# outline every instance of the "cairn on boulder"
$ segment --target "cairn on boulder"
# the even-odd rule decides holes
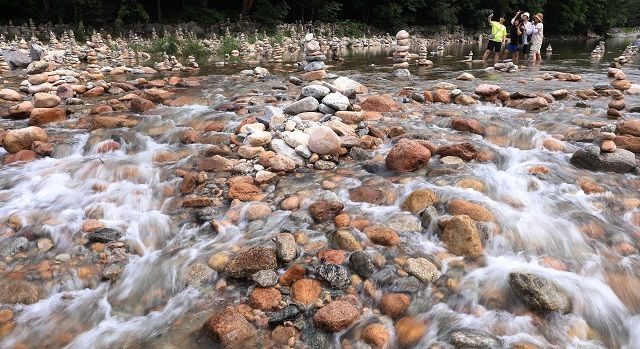
[[[410,73],[408,69],[409,51],[410,46],[409,33],[404,30],[400,30],[396,35],[396,45],[395,50],[393,54],[394,58],[394,61],[392,77],[409,77]]]
[[[325,79],[326,75],[324,60],[327,58],[321,51],[319,42],[313,38],[313,34],[309,33],[305,37],[304,51],[306,64],[304,68],[305,72],[302,77],[307,81],[320,80]]]
[[[429,60],[428,59],[428,51],[426,45],[421,45],[419,51],[419,57],[417,61],[417,65],[421,67],[432,66],[433,62]]]

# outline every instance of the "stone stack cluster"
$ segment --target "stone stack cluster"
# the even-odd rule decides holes
[[[274,43],[272,54],[272,61],[275,63],[282,63],[283,61],[283,50],[279,43],[275,42],[277,43]]]
[[[307,81],[320,80],[324,79],[326,75],[324,60],[326,60],[326,56],[322,54],[319,42],[313,38],[313,34],[310,33],[305,36],[304,52],[306,64],[304,68],[305,72],[303,75],[303,79]]]
[[[417,61],[417,65],[421,67],[425,67],[434,65],[432,61],[428,60],[428,51],[426,45],[421,45],[419,51],[419,56]]]
[[[613,68],[609,68],[607,73],[610,78],[614,78],[613,79],[610,84],[618,91],[613,91],[611,94],[612,99],[608,105],[607,116],[612,119],[617,119],[623,116],[622,112],[626,107],[624,99],[624,92],[630,88],[632,84],[626,79],[626,75],[621,69]]]
[[[394,70],[392,74],[393,77],[409,77],[410,73],[408,69],[409,51],[410,46],[409,33],[404,30],[400,30],[396,35],[396,46],[393,54],[394,60],[394,64],[393,66]]]

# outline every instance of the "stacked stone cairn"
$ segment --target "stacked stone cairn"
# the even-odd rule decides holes
[[[342,44],[341,40],[336,37],[333,37],[330,43],[331,60],[336,61],[342,61],[343,59],[341,55]]]
[[[410,73],[408,69],[409,51],[410,46],[409,33],[404,30],[400,30],[396,35],[396,46],[393,54],[394,58],[394,64],[393,66],[394,70],[392,74],[393,77],[409,77]]]
[[[432,61],[428,60],[428,53],[427,46],[425,45],[421,45],[419,51],[419,56],[417,61],[417,65],[421,67],[425,67],[434,65]]]
[[[598,45],[591,53],[591,57],[594,58],[600,58],[604,55],[605,51],[605,43],[604,41],[600,41]]]
[[[246,59],[246,58],[249,54],[249,46],[244,33],[240,33],[239,38],[239,54],[242,59]]]
[[[0,54],[0,74],[5,74],[10,71],[10,69],[9,65],[2,54]]]
[[[194,69],[199,69],[199,66],[197,62],[196,61],[195,57],[192,55],[191,54],[188,58],[187,67]]]
[[[631,83],[626,79],[626,75],[621,69],[613,68],[609,68],[607,73],[610,78],[613,78],[611,84],[616,90],[612,91],[611,96],[612,100],[608,103],[607,117],[611,119],[617,119],[623,116],[622,112],[626,107],[624,99],[624,91],[628,90],[631,86]]]
[[[283,61],[283,50],[279,43],[275,42],[277,43],[274,43],[272,54],[272,61],[275,63],[282,63]]]
[[[326,76],[324,60],[326,60],[326,56],[321,51],[319,42],[313,38],[313,34],[310,33],[305,36],[304,52],[306,64],[304,68],[305,72],[303,75],[303,79],[307,81],[319,80],[323,80]]]

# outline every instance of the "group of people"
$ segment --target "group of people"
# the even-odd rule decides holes
[[[494,61],[497,63],[502,52],[505,59],[510,52],[514,61],[519,61],[521,51],[525,61],[528,61],[530,53],[533,62],[539,62],[542,60],[541,51],[544,35],[543,14],[539,13],[533,16],[533,23],[530,19],[530,14],[527,12],[518,11],[511,20],[512,25],[510,29],[509,35],[504,24],[505,20],[505,16],[500,16],[496,21],[492,13],[486,20],[491,27],[491,32],[488,45],[483,57],[483,61],[487,60],[491,52],[494,52]],[[509,38],[509,43],[503,51],[502,47],[506,42],[508,36]]]

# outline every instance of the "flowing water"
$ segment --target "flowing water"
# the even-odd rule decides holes
[[[320,198],[337,198],[345,204],[345,212],[360,220],[397,227],[404,242],[396,249],[365,245],[366,250],[379,252],[391,266],[396,256],[435,256],[446,252],[433,224],[421,231],[419,218],[399,209],[405,197],[418,187],[435,190],[441,203],[457,197],[480,203],[493,213],[496,223],[488,229],[483,260],[463,265],[460,257],[446,258],[439,266],[442,275],[433,287],[416,290],[410,312],[429,323],[429,329],[416,348],[444,342],[453,328],[474,328],[500,336],[506,349],[524,340],[544,348],[640,348],[640,271],[638,209],[640,181],[636,175],[591,172],[569,165],[570,152],[549,152],[542,147],[543,140],[554,134],[563,134],[586,122],[605,121],[606,99],[590,100],[588,108],[575,108],[575,100],[553,103],[549,111],[533,114],[488,104],[465,107],[453,105],[424,105],[421,112],[384,120],[385,126],[397,126],[439,145],[464,140],[493,153],[493,161],[447,165],[432,159],[428,168],[403,175],[382,171],[367,172],[360,162],[345,162],[334,171],[301,171],[269,186],[263,201],[277,209],[281,200],[294,193],[304,198],[302,207]],[[56,143],[53,157],[0,169],[0,213],[5,245],[12,230],[32,241],[49,237],[55,246],[45,253],[32,248],[0,262],[2,279],[25,279],[40,286],[45,297],[35,304],[14,306],[15,325],[0,343],[2,348],[208,348],[216,346],[200,329],[207,317],[227,304],[237,304],[248,295],[249,284],[231,282],[224,290],[217,286],[221,274],[207,274],[202,284],[189,286],[190,266],[222,251],[234,252],[248,246],[268,245],[282,227],[306,233],[305,249],[327,242],[327,236],[303,215],[277,210],[263,219],[248,221],[245,216],[248,203],[210,212],[220,224],[217,234],[196,222],[193,211],[181,207],[176,169],[192,167],[209,144],[181,144],[182,130],[215,121],[225,121],[224,131],[205,134],[210,143],[224,142],[223,132],[232,132],[245,116],[196,105],[160,108],[132,129],[103,129],[89,133],[55,126],[46,130]],[[542,65],[510,74],[483,71],[483,64],[461,62],[471,49],[478,58],[483,50],[477,45],[447,47],[443,56],[432,57],[436,68],[416,71],[410,81],[388,81],[391,62],[386,50],[353,52],[328,70],[352,77],[376,93],[393,93],[407,86],[421,92],[440,80],[454,82],[465,91],[472,91],[480,80],[492,80],[508,91],[550,91],[561,88],[576,90],[607,82],[606,64],[623,50],[627,42],[607,42],[607,54],[600,62],[588,58],[595,43],[552,42],[553,52]],[[223,68],[207,67],[202,90],[188,92],[215,102],[242,94],[257,99],[299,92],[276,90],[294,70],[286,65],[266,67],[278,73],[276,79],[250,83],[229,75],[246,67],[234,63]],[[537,272],[556,283],[571,299],[571,313],[551,315],[545,319],[524,309],[509,292],[506,275],[515,270]],[[125,232],[121,243],[109,243],[109,249],[83,244],[82,224],[89,219],[98,219],[107,226]],[[486,137],[463,135],[450,129],[442,111],[458,113],[481,120],[487,130]],[[389,204],[375,205],[352,201],[348,190],[364,184],[383,189]],[[583,82],[531,81],[532,77],[555,70],[582,74]],[[373,313],[368,312],[354,328],[336,335],[336,346],[367,324]],[[576,183],[586,178],[606,189],[604,193],[587,195]],[[107,265],[121,265],[121,274],[117,281],[104,281],[101,276]],[[481,78],[467,83],[453,80],[464,69]],[[114,139],[123,147],[103,154],[99,148]],[[639,80],[635,62],[624,69],[630,81]],[[388,142],[375,151],[375,159],[383,159],[391,146]],[[528,169],[543,165],[550,171],[532,175]],[[370,308],[375,302],[359,293],[358,299]],[[627,106],[640,102],[638,97],[626,96]],[[261,111],[261,104],[249,107],[249,114]],[[207,184],[205,192],[216,193],[215,185]],[[391,287],[380,281],[381,292]],[[359,239],[366,240],[365,234],[355,231]],[[574,142],[569,150],[585,146]],[[632,252],[621,249],[632,245]]]

